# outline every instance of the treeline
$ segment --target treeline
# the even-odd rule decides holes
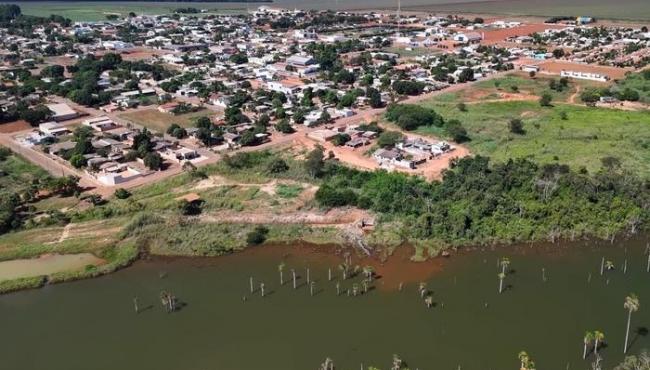
[[[555,164],[540,166],[526,159],[510,160],[505,163],[490,163],[489,158],[479,156],[456,160],[440,181],[428,182],[421,178],[383,171],[365,172],[333,164],[325,166],[320,174],[324,181],[316,195],[317,202],[324,207],[354,206],[380,213],[384,221],[398,221],[403,227],[403,234],[412,239],[436,240],[451,245],[482,244],[595,236],[608,239],[625,232],[635,233],[650,221],[650,183],[612,169],[603,170],[592,175],[584,171],[574,172],[567,166]]]

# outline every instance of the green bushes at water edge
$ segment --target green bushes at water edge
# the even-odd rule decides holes
[[[567,166],[557,164],[539,165],[525,159],[510,160],[504,163],[491,164],[488,158],[478,156],[455,161],[451,169],[445,172],[442,181],[427,182],[422,178],[382,171],[365,172],[334,165],[328,166],[322,175],[324,182],[316,194],[316,200],[324,207],[352,205],[377,212],[380,216],[380,222],[390,221],[400,225],[400,232],[407,240],[434,240],[446,245],[488,244],[592,236],[609,239],[622,233],[633,233],[647,225],[650,218],[650,183],[613,168],[604,169],[593,175],[583,171],[574,172]]]

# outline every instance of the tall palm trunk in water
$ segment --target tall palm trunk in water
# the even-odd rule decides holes
[[[253,277],[250,277],[249,280],[250,288],[250,292],[252,293],[254,292],[254,288]]]
[[[631,321],[631,314],[639,309],[640,305],[638,297],[634,294],[631,294],[625,298],[624,308],[628,310],[628,316],[626,332],[624,348],[624,353],[627,353],[628,347],[629,334]]]
[[[501,294],[503,290],[503,282],[505,278],[505,274],[504,273],[500,273],[498,274],[499,282],[499,293]]]
[[[296,274],[294,269],[292,269],[293,288],[294,289],[298,288],[297,287],[296,278]]]
[[[589,332],[586,332],[584,337],[583,340],[584,347],[583,350],[583,359],[586,359],[587,352],[587,348],[593,339],[594,338],[593,333]]]

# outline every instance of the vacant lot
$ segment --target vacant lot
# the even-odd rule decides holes
[[[553,25],[541,23],[536,23],[534,24],[527,24],[517,27],[498,29],[492,29],[481,31],[484,37],[481,43],[489,45],[499,43],[510,37],[527,36],[533,33],[542,32],[547,29],[560,29],[565,28],[565,26],[559,25]]]
[[[608,76],[611,80],[623,79],[627,73],[632,71],[632,68],[622,68],[606,66],[602,66],[593,64],[584,64],[565,61],[552,60],[550,61],[546,61],[538,64],[540,67],[540,73],[560,74],[562,70],[589,73],[594,73]]]
[[[3,161],[0,161],[0,195],[11,193],[19,193],[29,189],[31,184],[49,176],[47,172],[39,167],[32,164],[21,157],[12,154]]]
[[[169,113],[163,113],[154,108],[150,109],[134,111],[119,115],[119,117],[158,132],[165,132],[172,123],[175,123],[183,127],[192,127],[196,119],[200,117],[209,116],[212,112],[208,110],[204,109],[194,112],[176,115]]]
[[[499,161],[504,161],[510,158],[530,158],[541,163],[564,163],[576,168],[584,167],[591,172],[601,169],[601,158],[610,156],[618,158],[624,168],[632,171],[643,177],[650,177],[650,117],[647,113],[585,107],[581,106],[557,103],[554,107],[544,108],[534,101],[511,101],[468,104],[466,111],[459,111],[452,97],[444,96],[423,102],[424,106],[433,108],[447,119],[459,119],[468,131],[471,141],[466,144],[473,153],[489,156]],[[513,118],[522,120],[525,134],[515,134],[510,132],[509,123]],[[445,136],[441,129],[433,127],[419,129],[419,133],[440,136]]]

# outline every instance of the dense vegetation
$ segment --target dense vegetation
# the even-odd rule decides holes
[[[635,232],[649,220],[650,184],[608,167],[593,175],[571,171],[568,166],[554,164],[539,166],[529,160],[521,159],[491,164],[488,158],[479,156],[459,160],[446,172],[441,182],[427,182],[422,179],[397,173],[377,172],[363,172],[338,166],[330,166],[324,174],[325,181],[316,194],[317,202],[326,207],[351,205],[372,210],[383,215],[385,221],[401,221],[406,236],[415,239],[434,239],[453,245],[567,238],[595,235],[604,238],[611,238],[620,233]]]

